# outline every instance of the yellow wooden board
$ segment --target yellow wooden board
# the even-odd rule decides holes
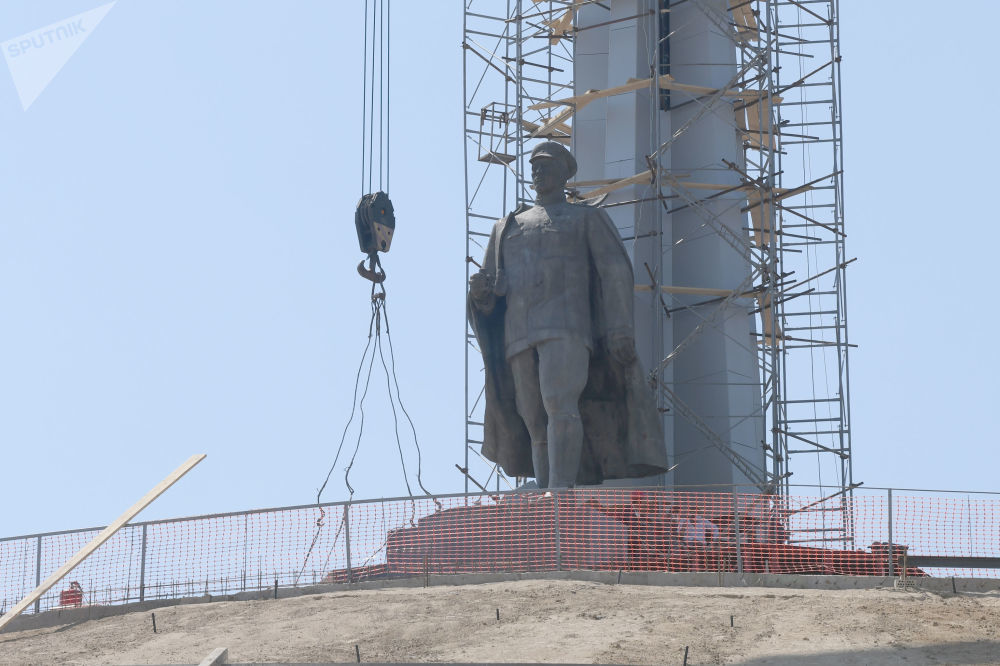
[[[729,4],[731,12],[736,29],[738,39],[745,40],[755,40],[759,39],[759,26],[751,6],[750,0],[730,0]]]
[[[561,99],[541,102],[528,106],[529,110],[535,110],[560,106],[574,106],[579,108],[597,99],[622,94],[651,86],[652,78],[647,79],[631,79],[625,84],[605,89],[595,89],[589,90],[582,94]],[[665,88],[666,84],[674,80],[670,75],[661,75],[660,80],[660,87]]]
[[[549,40],[550,44],[555,44],[573,29],[572,23],[574,10],[570,8],[563,15],[556,19],[542,22],[552,30]]]
[[[193,456],[147,493],[143,497],[81,549],[8,612],[0,618],[0,630],[43,595],[115,534],[139,513],[205,458],[206,454],[198,454]]]

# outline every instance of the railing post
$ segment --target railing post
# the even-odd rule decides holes
[[[555,544],[556,566],[557,571],[562,569],[561,540],[560,533],[559,492],[553,492],[554,522]]]
[[[344,514],[343,518],[344,524],[347,571],[347,582],[351,582],[353,577],[352,570],[350,536],[350,524],[349,517],[350,503],[344,505]]]
[[[739,502],[736,488],[733,489],[733,518],[736,560],[736,570],[739,575],[743,575],[743,566],[741,546],[741,539],[739,513]]]
[[[887,570],[890,577],[894,576],[893,545],[893,495],[891,487],[887,492],[888,529],[888,546],[887,550],[888,558],[888,565]]]
[[[139,589],[139,602],[143,603],[145,596],[146,555],[147,553],[147,534],[148,524],[144,523],[142,527],[140,574]]]
[[[243,537],[244,535],[243,552],[243,591],[246,591],[246,573],[248,566],[248,547],[249,531],[248,520],[249,514],[244,512],[244,530]]]
[[[37,588],[41,583],[41,565],[42,543],[42,536],[38,536],[36,539],[36,576],[35,587]],[[35,612],[36,614],[40,612],[40,597],[35,603]]]

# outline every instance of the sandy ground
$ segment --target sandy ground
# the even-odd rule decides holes
[[[357,643],[363,661],[569,662],[574,663],[682,664],[685,646],[690,647],[688,664],[1000,664],[1000,594],[943,594],[882,590],[823,591],[764,588],[695,588],[610,585],[583,582],[534,580],[455,587],[404,588],[341,592],[275,600],[225,602],[165,607],[155,610],[158,632],[153,634],[149,612],[134,613],[58,627],[0,633],[0,662],[15,664],[96,664],[199,663],[214,647],[229,647],[230,662],[354,662]]]

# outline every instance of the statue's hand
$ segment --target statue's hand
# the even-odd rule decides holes
[[[608,349],[611,356],[615,361],[622,365],[629,365],[636,359],[636,355],[634,339],[628,336],[620,336],[612,339],[608,342]]]
[[[488,305],[493,295],[494,282],[491,275],[483,271],[479,271],[470,277],[470,294],[474,302],[478,305]]]

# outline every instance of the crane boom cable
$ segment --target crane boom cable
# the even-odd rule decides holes
[[[361,193],[364,194],[366,190],[365,185],[366,157],[367,139],[368,135],[367,116],[368,112],[365,101],[367,97],[368,76],[367,67],[368,35],[367,26],[368,0],[365,0],[365,24],[366,28],[364,35],[363,55],[362,59],[363,63],[363,91],[362,98],[363,102],[362,115],[363,126],[362,124],[361,175]]]
[[[385,0],[382,0],[378,3],[379,7],[380,24],[379,63],[379,173],[379,190],[383,190],[383,160],[381,159],[384,152],[383,137],[384,120],[383,113],[384,107],[385,73],[384,64],[385,42],[384,38],[385,34],[384,11]]]
[[[385,0],[388,4],[386,12],[387,16],[387,21],[385,30],[386,38],[386,45],[385,47],[386,59],[385,111],[386,119],[385,142],[386,140],[385,159],[386,181],[385,188],[387,192],[390,188],[390,170],[391,162],[390,158],[391,138],[390,123],[391,125],[391,0]]]
[[[376,8],[378,0],[372,2],[371,25],[370,76],[368,88],[369,94],[368,106],[369,112],[369,123],[370,133],[368,138],[369,146],[369,164],[368,191],[372,191],[375,142],[375,131],[374,127],[375,117],[375,86],[378,78],[375,71],[376,45]],[[381,171],[381,159],[379,167]]]

